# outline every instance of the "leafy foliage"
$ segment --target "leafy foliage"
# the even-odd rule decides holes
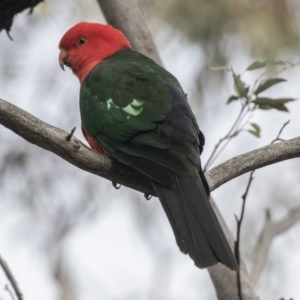
[[[296,66],[300,64],[300,62],[294,63],[279,61],[266,60],[264,61],[255,61],[248,66],[243,74],[238,74],[231,68],[224,66],[210,68],[213,70],[218,71],[222,71],[226,70],[232,73],[234,89],[237,93],[230,96],[227,101],[227,105],[233,102],[241,102],[241,109],[234,123],[226,135],[220,139],[208,160],[204,168],[206,170],[211,165],[233,137],[235,137],[242,132],[247,132],[258,138],[261,136],[261,129],[259,125],[250,121],[253,114],[256,110],[267,110],[274,109],[278,111],[288,112],[287,104],[297,99],[289,97],[283,98],[274,98],[261,96],[261,93],[268,91],[269,89],[278,84],[287,81],[284,79],[276,76],[286,70]],[[264,69],[264,71],[255,81],[252,85],[245,82],[242,78],[245,72]]]

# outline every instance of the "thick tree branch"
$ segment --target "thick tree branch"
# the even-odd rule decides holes
[[[100,155],[86,146],[74,136],[70,141],[66,140],[68,133],[44,122],[23,110],[9,103],[4,100],[0,99],[0,123],[17,134],[25,139],[29,142],[54,153],[79,168],[123,185],[148,194],[155,195],[150,180],[145,176],[129,167],[121,164],[116,161]],[[206,175],[211,191],[232,179],[250,171],[278,162],[296,157],[300,157],[300,137],[263,147],[258,149],[233,158],[221,164],[206,172]]]
[[[69,133],[45,123],[27,112],[5,101],[0,99],[0,123],[25,139],[29,142],[54,153],[77,167],[81,169],[137,190],[154,195],[154,192],[150,181],[147,177],[132,169],[106,157],[100,155],[86,146],[76,138],[72,137],[70,141],[66,139]]]
[[[130,41],[132,48],[148,56],[158,63],[158,64],[162,65],[159,55],[153,42],[153,40],[143,16],[143,13],[139,7],[137,0],[108,0],[97,0],[102,11],[108,23],[122,31]]]
[[[239,176],[255,169],[261,168],[278,162],[298,157],[300,157],[300,137],[299,137],[288,140],[278,143],[269,145],[246,153],[235,157],[213,168],[206,173],[206,177],[209,183],[211,191],[215,190],[217,188],[223,184]]]

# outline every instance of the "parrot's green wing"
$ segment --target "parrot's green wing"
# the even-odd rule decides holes
[[[200,141],[199,136],[201,135],[193,115],[186,101],[185,96],[177,80],[169,73],[163,69],[158,67],[154,62],[138,53],[131,50],[125,50],[112,56],[96,66],[90,73],[82,84],[80,98],[80,107],[83,126],[89,136],[95,137],[106,151],[121,162],[134,167],[151,178],[167,186],[175,186],[168,169],[188,174],[197,173],[197,167],[199,160],[199,149],[202,145],[204,140]],[[194,170],[191,170],[191,161],[193,161]]]

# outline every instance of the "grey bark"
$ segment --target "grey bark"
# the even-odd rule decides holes
[[[132,48],[150,57],[159,64],[162,65],[162,63],[157,50],[155,46],[150,32],[145,21],[143,13],[139,7],[137,0],[97,0],[104,15],[108,23],[114,27],[122,31],[130,41]]]

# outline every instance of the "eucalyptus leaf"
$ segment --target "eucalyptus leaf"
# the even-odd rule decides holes
[[[231,102],[239,99],[239,97],[235,95],[233,95],[229,97],[226,103],[229,104]]]
[[[295,98],[277,98],[273,100],[277,100],[276,101],[283,104],[294,101],[297,99]]]
[[[248,71],[255,70],[261,68],[266,67],[267,63],[266,61],[257,61],[253,62],[252,64],[250,64],[246,70]]]
[[[250,123],[250,124],[253,128],[253,130],[257,133],[257,137],[261,137],[260,136],[261,129],[259,125],[255,123]]]
[[[280,100],[288,100],[286,99],[281,99],[263,98],[257,98],[252,102],[257,105],[258,105],[259,108],[264,110],[273,109],[271,108],[275,109],[288,112],[288,110],[286,106],[283,104],[287,102],[283,102]]]
[[[233,72],[234,83],[234,87],[238,94],[242,97],[246,97],[248,93],[249,89],[249,88],[246,84],[246,83],[241,80],[240,75],[238,75]]]
[[[285,79],[279,78],[272,78],[270,79],[269,79],[260,84],[256,90],[255,89],[254,94],[256,94],[256,95],[266,90],[274,85],[278,84],[278,83],[286,81]]]
[[[246,130],[253,135],[258,138],[260,137],[260,134],[257,132],[253,130]]]

